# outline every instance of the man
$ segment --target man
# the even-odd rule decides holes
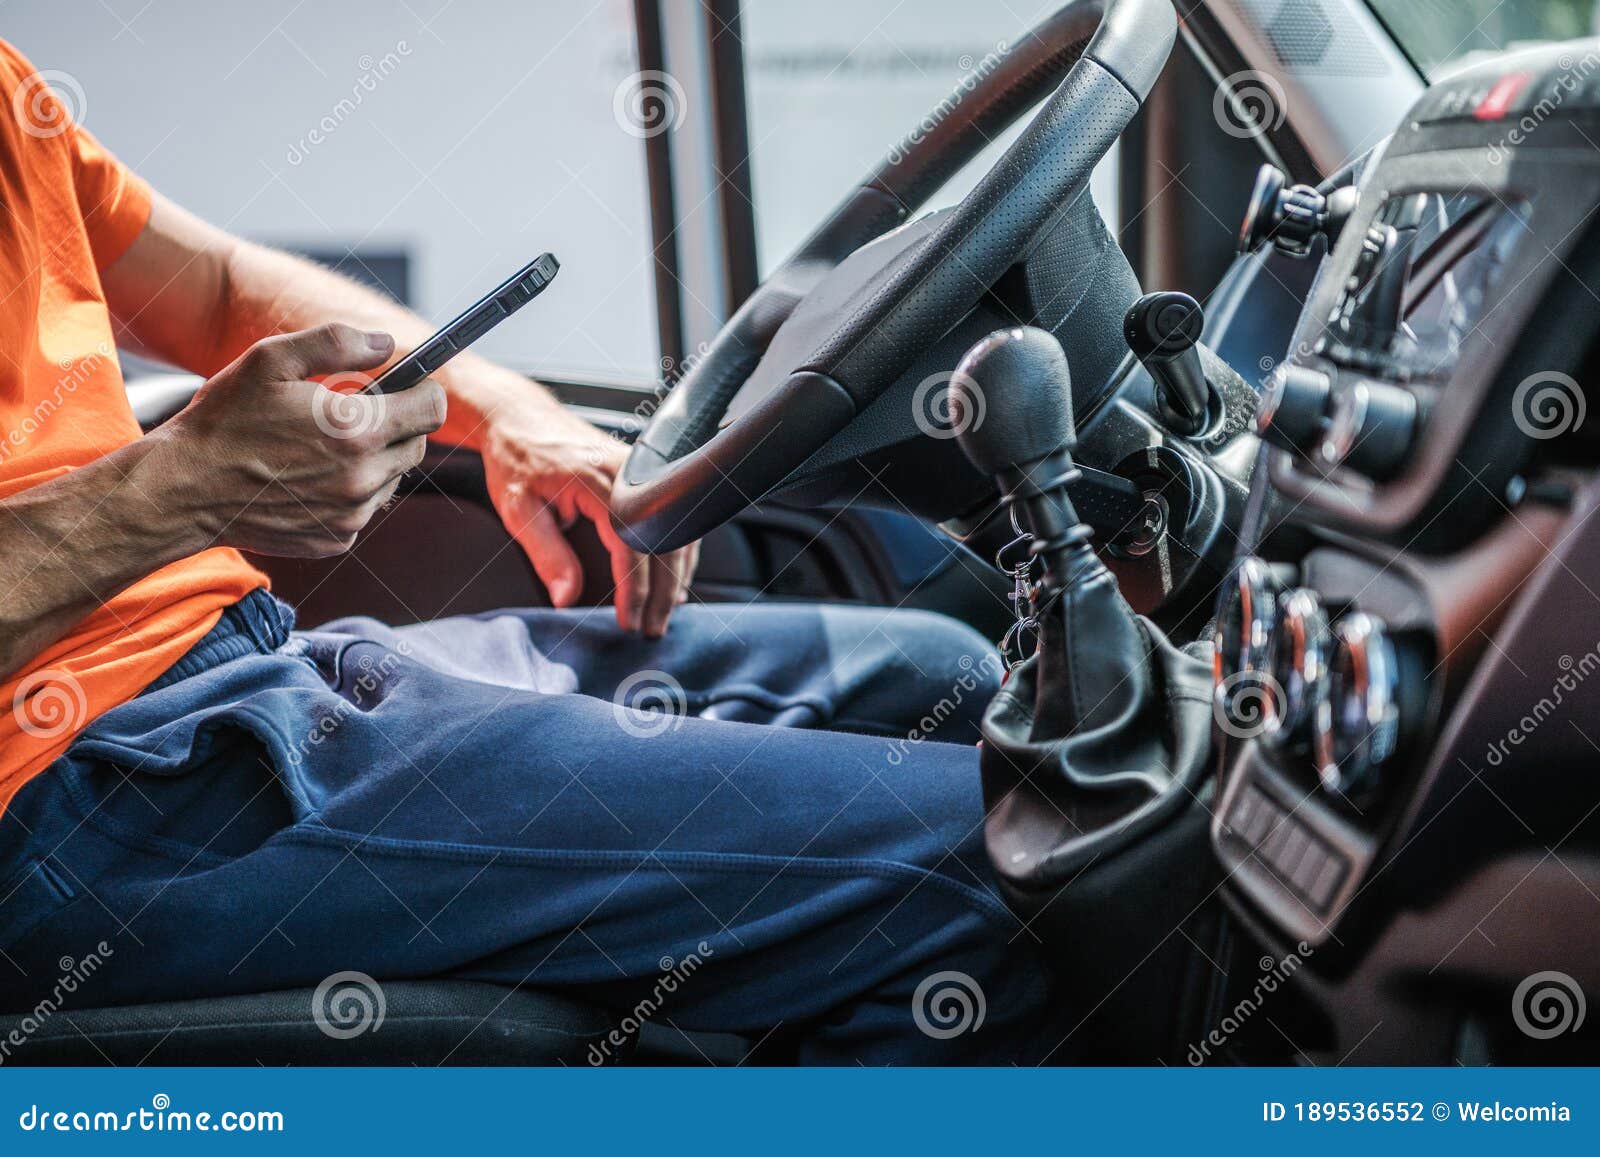
[[[525,379],[467,354],[423,386],[382,400],[337,396],[328,387],[374,374],[430,332],[418,317],[316,266],[227,236],[152,192],[71,119],[29,64],[0,41],[0,805],[0,985],[6,1008],[25,1007],[55,983],[61,958],[116,945],[79,1000],[107,1004],[308,986],[350,968],[382,978],[443,974],[563,990],[624,1010],[652,988],[664,958],[700,960],[665,1011],[679,1026],[760,1034],[781,1022],[800,1033],[803,1059],[849,1063],[939,1059],[1037,1060],[1051,1049],[1045,969],[997,897],[982,852],[975,720],[994,688],[992,648],[968,629],[934,616],[863,609],[686,606],[666,628],[694,567],[693,549],[653,560],[632,555],[608,526],[607,494],[625,451]],[[300,633],[244,554],[320,557],[346,550],[420,459],[429,436],[480,452],[495,506],[560,609],[576,601],[583,575],[561,527],[582,516],[605,538],[616,588],[614,622],[601,611],[527,610],[397,629],[358,619]],[[209,378],[181,415],[142,437],[127,404],[113,348],[137,348]],[[949,1036],[923,981],[953,971],[984,1003],[982,1028]],[[611,699],[651,681],[688,719],[633,713]],[[931,736],[917,721],[948,717]]]

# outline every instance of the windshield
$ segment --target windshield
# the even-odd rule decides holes
[[[1600,31],[1600,0],[1368,0],[1405,52],[1431,80],[1481,54],[1539,43],[1592,35]]]

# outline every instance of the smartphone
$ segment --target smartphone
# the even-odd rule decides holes
[[[361,392],[366,393],[395,393],[415,386],[541,293],[555,277],[560,265],[552,253],[545,252],[421,344],[411,353],[394,364]]]

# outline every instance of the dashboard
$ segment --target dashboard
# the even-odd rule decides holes
[[[1465,1033],[1492,1059],[1512,1059],[1524,1042],[1497,1036],[1487,1015],[1524,976],[1557,968],[1590,990],[1600,984],[1600,678],[1600,538],[1596,443],[1585,420],[1600,313],[1600,42],[1579,42],[1494,58],[1429,89],[1393,133],[1348,179],[1317,190],[1259,183],[1244,231],[1284,252],[1326,253],[1285,360],[1276,368],[1257,415],[1263,458],[1255,476],[1254,519],[1218,603],[1215,668],[1219,719],[1227,737],[1210,835],[1231,912],[1259,943],[1310,959],[1297,986],[1330,1054],[1362,1044],[1364,1063],[1415,1057],[1421,1040],[1438,1062],[1460,1056]]]

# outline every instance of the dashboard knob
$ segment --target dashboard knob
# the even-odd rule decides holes
[[[1418,408],[1415,396],[1401,387],[1378,381],[1362,380],[1338,391],[1333,404],[1333,410],[1317,454],[1325,467],[1341,466],[1372,479],[1381,481],[1394,475],[1406,461],[1414,438],[1418,420]]]
[[[1226,718],[1246,727],[1271,721],[1257,718],[1262,706],[1258,677],[1267,673],[1269,644],[1276,617],[1277,600],[1282,586],[1268,565],[1260,558],[1249,556],[1241,559],[1222,586],[1213,634],[1213,668],[1216,705]]]
[[[1274,446],[1294,453],[1308,453],[1317,446],[1325,431],[1333,382],[1327,373],[1307,366],[1280,364],[1270,378],[1257,409],[1256,420],[1258,435]]]
[[[1397,748],[1400,731],[1399,670],[1396,650],[1382,623],[1371,615],[1357,612],[1343,618],[1332,627],[1333,647],[1327,670],[1327,695],[1314,716],[1313,748],[1319,779],[1326,790],[1358,804],[1371,799],[1380,781],[1381,769]]]
[[[1268,735],[1274,742],[1286,746],[1303,746],[1327,691],[1326,676],[1332,642],[1328,616],[1316,594],[1308,588],[1297,588],[1287,592],[1278,599],[1277,621],[1271,640],[1269,669],[1273,681],[1276,717]]]

